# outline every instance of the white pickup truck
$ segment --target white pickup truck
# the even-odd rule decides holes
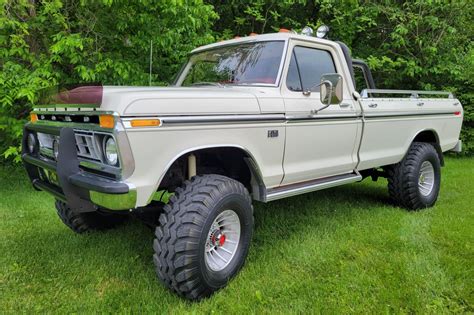
[[[443,151],[461,151],[460,132],[464,113],[460,102],[447,92],[376,90],[367,66],[362,61],[352,60],[346,46],[341,43],[299,34],[285,32],[245,37],[221,42],[194,49],[172,87],[81,86],[48,96],[42,105],[37,105],[24,131],[22,157],[34,188],[51,193],[55,197],[57,212],[64,223],[77,233],[112,227],[132,214],[146,219],[156,227],[153,256],[158,277],[165,285],[186,298],[197,299],[208,296],[226,284],[241,268],[246,258],[253,231],[253,201],[267,202],[331,187],[360,181],[366,177],[387,177],[389,195],[396,204],[411,210],[433,206],[439,193]],[[354,68],[361,68],[366,86],[355,86]]]

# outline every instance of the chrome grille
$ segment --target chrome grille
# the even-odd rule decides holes
[[[90,133],[76,132],[75,136],[78,156],[88,159],[96,160],[97,161],[101,161],[101,154],[100,147],[97,142],[94,134]]]
[[[96,162],[103,163],[102,152],[100,144],[103,138],[103,134],[96,134],[92,132],[83,131],[75,130],[75,135],[77,154],[80,159],[95,161]],[[59,141],[59,136],[43,133],[37,133],[40,149],[40,155],[46,158],[50,159],[55,160],[53,149],[53,145],[54,141]]]

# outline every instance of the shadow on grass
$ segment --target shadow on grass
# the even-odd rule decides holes
[[[21,261],[25,266],[35,266],[30,271],[34,273],[39,266],[46,271],[38,271],[44,276],[53,271],[57,274],[61,274],[62,270],[57,270],[56,264],[67,266],[81,266],[80,270],[90,270],[80,265],[89,265],[91,269],[100,269],[102,277],[123,277],[119,274],[125,270],[133,269],[132,273],[139,273],[141,279],[150,279],[149,284],[160,292],[167,291],[153,278],[154,268],[152,260],[152,243],[154,236],[153,231],[137,220],[133,219],[113,230],[76,235],[64,226],[59,227],[60,223],[59,218],[53,226],[46,226],[33,231],[28,231],[33,239],[23,237],[20,232],[13,243],[19,248],[35,247],[30,251],[13,251],[11,255],[16,255],[15,260]],[[385,186],[364,183],[344,186],[285,199],[266,204],[255,203],[255,223],[256,232],[254,236],[252,260],[258,260],[261,251],[265,250],[267,246],[280,246],[295,236],[298,231],[317,226],[323,226],[331,220],[342,218],[349,221],[360,215],[366,215],[378,207],[388,205],[388,196]],[[51,215],[55,215],[52,204]],[[112,269],[109,264],[116,264]]]
[[[292,236],[294,232],[301,230],[308,225],[315,226],[319,225],[323,226],[328,219],[334,219],[343,218],[350,221],[352,217],[366,214],[379,207],[394,207],[389,197],[385,186],[364,183],[362,184],[353,184],[315,192],[275,201],[267,204],[257,203],[255,206],[255,224],[257,236],[259,232],[259,227],[263,226],[274,233],[274,239],[282,240]]]

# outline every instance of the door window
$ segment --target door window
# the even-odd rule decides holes
[[[306,90],[319,91],[321,87],[315,87],[315,85],[319,84],[323,74],[332,73],[337,73],[335,65],[331,55],[328,51],[312,48],[296,46],[293,50],[288,71],[287,79],[286,83],[289,90],[294,91],[301,91]]]

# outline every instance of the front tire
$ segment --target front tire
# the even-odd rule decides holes
[[[185,182],[183,187],[176,190],[170,201],[164,208],[159,220],[160,224],[156,229],[156,237],[153,245],[155,253],[153,257],[158,277],[166,286],[180,295],[192,300],[196,300],[208,296],[226,285],[231,278],[236,275],[243,265],[248,252],[253,230],[253,210],[250,196],[247,190],[240,182],[221,175],[199,175]]]
[[[79,234],[90,231],[104,230],[113,228],[127,220],[128,216],[127,214],[109,213],[99,209],[99,210],[92,212],[76,213],[64,202],[57,199],[55,204],[58,216],[66,226],[67,226],[73,231]]]
[[[440,168],[441,170],[440,159],[436,150],[431,144],[427,143],[413,142],[407,154],[402,161],[388,168],[387,169],[388,188],[391,199],[397,204],[410,210],[416,210],[433,206],[437,200],[440,187],[441,175]]]

